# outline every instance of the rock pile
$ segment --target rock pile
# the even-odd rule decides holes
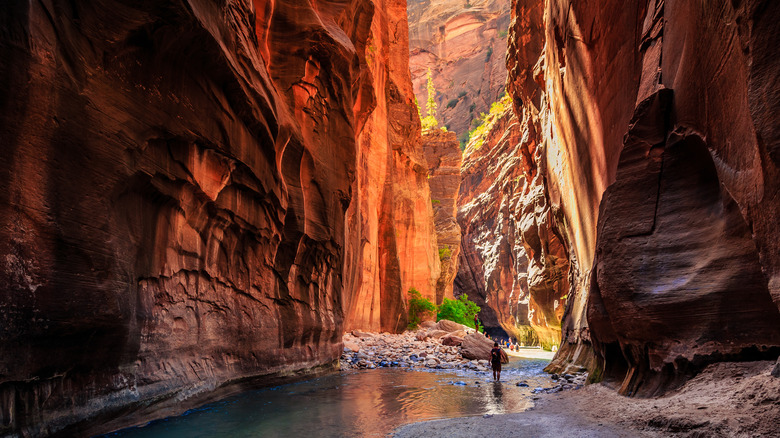
[[[477,371],[488,371],[489,347],[486,354],[480,356],[473,353],[462,354],[470,346],[479,346],[490,341],[466,326],[449,321],[443,320],[437,323],[429,322],[421,323],[421,328],[415,331],[408,331],[401,334],[376,334],[358,331],[345,334],[343,338],[344,345],[341,363],[341,370],[384,367],[428,368],[441,369],[471,369]],[[482,350],[471,348],[475,353]],[[478,338],[486,340],[481,343]]]

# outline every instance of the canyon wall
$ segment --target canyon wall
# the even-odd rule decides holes
[[[501,336],[508,335],[525,345],[541,345],[548,349],[558,344],[561,336],[560,324],[569,287],[569,265],[565,243],[558,235],[547,197],[543,172],[538,171],[545,157],[538,143],[534,125],[526,112],[520,121],[508,107],[491,128],[479,146],[473,140],[466,147],[462,169],[463,180],[458,201],[458,219],[463,229],[463,249],[455,288],[458,294],[465,293],[482,307],[480,315],[488,333]]]
[[[425,113],[427,96],[427,75],[430,68],[435,87],[438,110],[437,118],[441,125],[456,133],[464,145],[472,122],[482,113],[488,113],[491,103],[498,100],[504,91],[507,73],[505,63],[507,32],[510,19],[510,0],[410,0],[408,7],[410,27],[410,64],[415,93],[420,104],[421,112]]]
[[[461,229],[457,221],[457,201],[461,180],[461,173],[462,155],[456,135],[452,132],[445,132],[438,130],[434,130],[423,135],[423,148],[428,166],[428,183],[430,187],[431,201],[434,212],[434,219],[439,258],[441,263],[441,272],[436,285],[436,304],[442,304],[443,298],[454,299],[453,286],[458,269],[459,256],[461,252]]]
[[[0,435],[91,434],[180,411],[229,385],[263,376],[282,377],[333,363],[341,354],[341,335],[345,325],[394,330],[405,325],[405,288],[413,285],[434,298],[439,271],[430,199],[408,67],[405,24],[404,1],[220,2],[193,0],[178,2],[102,0],[85,3],[48,1],[7,4],[0,13],[0,130],[4,142],[0,162],[0,339]],[[372,306],[375,297],[381,306],[373,315],[354,309]],[[363,259],[372,272],[359,271]]]
[[[344,289],[347,314],[345,330],[357,328],[374,331],[400,332],[407,327],[406,294],[412,286],[434,302],[438,298],[440,265],[428,176],[428,168],[420,136],[420,124],[409,74],[408,37],[405,1],[388,0],[376,5],[366,51],[368,70],[375,85],[376,105],[360,135],[356,174],[353,190],[355,197],[347,212],[345,278],[351,281]]]
[[[543,166],[547,195],[572,265],[561,347],[550,369],[558,371],[577,364],[591,369],[591,378],[613,381],[622,394],[654,394],[675,386],[712,361],[776,356],[780,347],[780,282],[779,192],[777,113],[780,106],[779,64],[771,54],[780,40],[780,33],[774,25],[780,17],[780,5],[765,1],[699,3],[667,0],[589,4],[561,0],[513,1],[508,58],[509,86],[517,114],[529,114],[546,158]]]

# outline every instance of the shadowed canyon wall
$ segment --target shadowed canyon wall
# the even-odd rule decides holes
[[[429,68],[435,85],[438,108],[437,118],[441,125],[457,133],[459,139],[466,139],[472,122],[482,113],[488,113],[491,104],[497,100],[504,91],[507,73],[505,63],[507,32],[510,19],[510,0],[410,0],[408,7],[410,27],[410,64],[414,88],[421,110],[425,115],[427,96],[427,74]]]
[[[593,378],[614,381],[622,394],[650,394],[674,387],[711,361],[775,357],[780,346],[779,279],[780,233],[777,228],[780,190],[777,123],[780,65],[772,54],[779,42],[780,5],[765,1],[717,2],[660,1],[585,3],[558,0],[513,2],[508,61],[510,90],[518,114],[527,114],[546,157],[542,169],[556,227],[565,241],[571,266],[571,285],[562,327],[564,341],[550,369],[561,370],[573,364],[591,368]]]
[[[178,410],[229,383],[260,376],[286,376],[336,361],[341,352],[341,334],[345,326],[392,330],[405,326],[405,290],[412,285],[435,298],[439,265],[428,184],[408,68],[405,2],[376,0],[292,2],[126,1],[103,0],[90,2],[13,2],[0,11],[0,135],[4,139],[0,159],[0,339],[0,435],[20,433],[30,436],[104,431]]]

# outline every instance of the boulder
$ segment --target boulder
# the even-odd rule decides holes
[[[418,341],[423,341],[429,337],[430,337],[430,330],[421,330],[416,333],[415,338]]]
[[[360,350],[360,346],[355,342],[350,341],[346,341],[345,340],[343,349],[353,352],[357,352]]]
[[[358,330],[354,330],[351,332],[353,336],[360,338],[370,338],[374,337],[374,334]]]
[[[461,346],[461,354],[465,359],[486,360],[490,358],[490,352],[493,346],[494,342],[480,334],[472,333],[463,338]]]
[[[441,340],[442,345],[449,346],[459,346],[461,345],[463,341],[463,337],[454,335],[455,334],[449,334],[447,335],[442,337]]]
[[[429,331],[429,337],[436,339],[439,339],[446,335],[450,334],[449,333],[448,331],[440,330],[433,330]]]
[[[776,377],[780,377],[780,357],[779,357],[771,372],[771,376]]]
[[[436,329],[448,332],[463,331],[470,332],[475,330],[471,328],[462,324],[457,323],[453,321],[447,320],[440,320],[436,325]]]
[[[434,321],[422,321],[419,325],[420,328],[427,329],[432,328],[437,326],[437,323]]]

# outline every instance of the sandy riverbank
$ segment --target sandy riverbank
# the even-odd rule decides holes
[[[498,415],[491,417],[469,417],[410,424],[395,430],[394,438],[402,438],[423,436],[427,438],[487,436],[496,437],[524,436],[543,437],[667,437],[780,437],[780,378],[770,377],[773,361],[724,363],[711,365],[681,388],[660,398],[644,399],[623,397],[604,384],[590,385],[580,390],[540,396],[534,409],[516,414]]]
[[[547,351],[540,348],[529,348],[521,348],[517,351],[512,350],[504,348],[504,350],[509,356],[516,357],[532,359],[539,359],[552,360],[556,352]]]

